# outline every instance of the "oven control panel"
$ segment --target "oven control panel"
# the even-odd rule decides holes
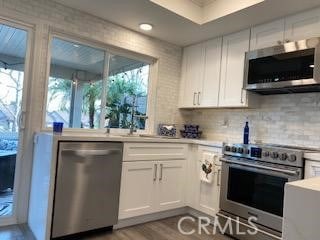
[[[226,155],[240,158],[244,158],[248,160],[254,160],[261,161],[286,165],[298,167],[303,167],[303,151],[297,149],[289,148],[267,145],[259,145],[247,144],[249,145],[241,144],[224,144],[223,151],[224,155]]]

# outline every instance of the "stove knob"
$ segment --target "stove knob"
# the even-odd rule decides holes
[[[288,160],[291,162],[293,162],[297,161],[297,159],[296,155],[292,154],[291,154]]]
[[[263,155],[265,156],[263,157],[269,157],[270,156],[270,152],[266,151],[266,153],[265,151]]]
[[[248,149],[244,149],[244,153],[248,155],[250,152],[250,150]]]
[[[286,153],[282,153],[280,156],[280,160],[284,161],[287,160],[288,156]]]
[[[229,146],[225,146],[225,151],[229,152],[230,151],[230,147]]]
[[[244,152],[244,149],[240,147],[240,148],[237,149],[237,152],[241,154]]]
[[[275,159],[279,157],[279,156],[278,152],[272,152],[271,157],[271,158]]]
[[[232,147],[231,150],[232,152],[236,153],[237,152],[237,148],[236,147]]]

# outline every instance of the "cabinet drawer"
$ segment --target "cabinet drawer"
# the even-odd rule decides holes
[[[187,151],[188,149],[186,144],[180,144],[160,143],[126,143],[124,146],[124,157],[123,161],[131,161],[164,160],[182,160],[187,158]]]

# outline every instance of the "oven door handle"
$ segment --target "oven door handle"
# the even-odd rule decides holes
[[[272,167],[260,165],[252,164],[243,162],[239,162],[230,160],[223,158],[220,159],[220,160],[227,163],[241,165],[245,166],[252,167],[259,169],[270,170],[276,172],[282,173],[290,175],[297,175],[300,174],[296,171],[292,170],[280,169]]]

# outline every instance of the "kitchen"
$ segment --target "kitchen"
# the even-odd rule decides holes
[[[4,125],[3,153],[0,178],[6,173],[0,189],[3,202],[4,216],[0,217],[3,239],[23,238],[24,228],[35,239],[51,239],[114,225],[114,234],[167,220],[167,230],[174,231],[169,227],[178,225],[171,217],[184,215],[216,217],[233,209],[222,201],[226,187],[224,170],[227,165],[226,158],[244,158],[267,167],[282,166],[290,176],[293,167],[298,177],[271,179],[282,191],[286,182],[316,175],[319,170],[317,151],[319,147],[319,94],[315,82],[301,82],[300,79],[318,80],[317,39],[320,35],[320,1],[282,1],[244,1],[238,4],[233,1],[181,1],[182,6],[161,1],[108,1],[91,4],[87,1],[3,0],[0,5],[2,43],[1,58],[1,112],[5,117]],[[293,60],[307,59],[307,65],[302,72],[281,76],[274,66],[262,81],[249,86],[250,61],[259,63],[259,58],[268,57],[263,48],[276,49],[271,55],[282,54],[285,62],[287,52],[303,53],[297,57],[289,54],[288,63],[279,70],[284,72]],[[251,239],[279,239],[283,231],[283,238],[292,240],[294,235],[289,223],[284,221],[284,228],[261,223],[261,235]],[[111,177],[115,184],[103,186],[94,183],[97,179],[83,178],[87,175],[86,168],[63,165],[65,159],[74,159],[80,164],[84,158],[92,163],[92,170],[99,171],[99,182],[108,182]],[[138,94],[120,95],[121,109],[118,104],[119,96],[112,91],[135,75],[139,76]],[[198,177],[204,160],[211,163],[212,178],[208,183]],[[101,159],[107,154],[113,155],[114,165],[96,165],[91,154]],[[250,126],[250,142],[254,145],[242,146],[245,122]],[[94,194],[108,192],[100,195],[108,217],[97,216],[101,210]],[[63,135],[51,134],[54,122],[64,122]],[[284,219],[295,212],[281,208],[274,219],[281,219],[283,210]],[[265,208],[246,204],[255,217]],[[298,81],[300,87],[269,84],[272,77],[275,84]],[[151,237],[147,234],[137,239],[170,239],[170,236]],[[294,204],[281,197],[276,205],[284,201],[287,208]],[[309,189],[316,188],[315,182],[303,182]],[[182,135],[197,137],[201,135],[201,139],[178,138]],[[300,221],[315,223],[310,216]],[[317,239],[314,237],[302,237],[297,234],[296,239]],[[255,94],[258,91],[266,91],[272,95]],[[93,105],[88,104],[90,97],[96,98]],[[295,183],[287,184],[289,190],[295,188]],[[248,218],[235,210],[242,220]],[[311,225],[315,236],[317,225]],[[157,136],[165,131],[169,136]],[[72,216],[83,221],[71,221]],[[96,221],[92,228],[90,217]],[[64,201],[67,197],[78,201]],[[280,90],[291,94],[278,94]],[[298,232],[311,232],[294,228]],[[305,207],[312,209],[312,202]],[[259,65],[253,72],[259,71]],[[301,223],[292,223],[303,227]]]

